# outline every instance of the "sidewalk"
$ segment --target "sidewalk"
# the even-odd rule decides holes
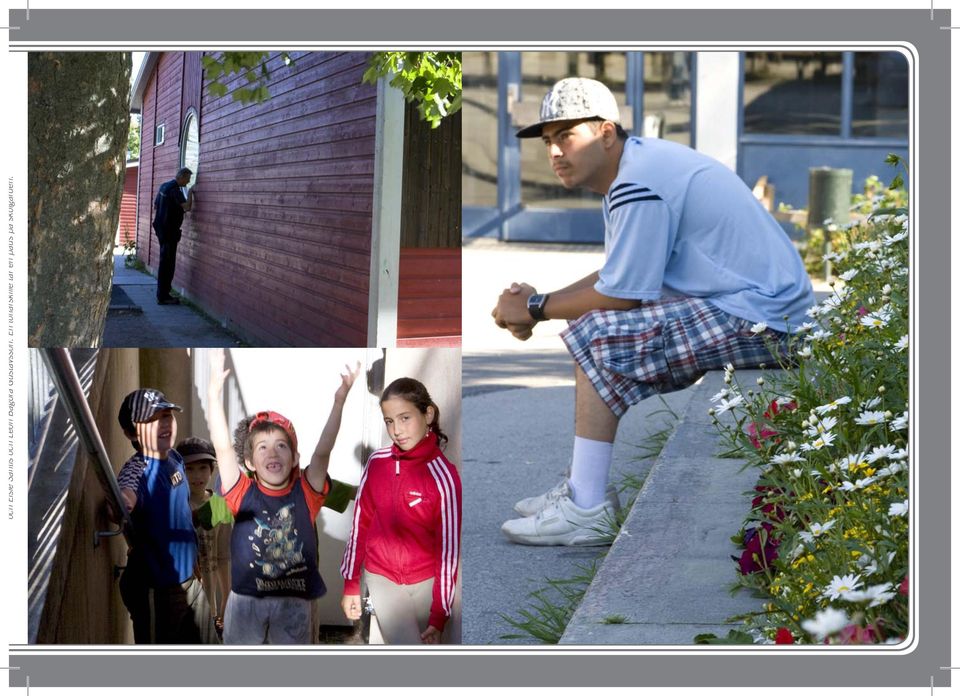
[[[122,253],[115,253],[112,297],[105,324],[102,347],[192,348],[199,347],[238,347],[244,345],[242,341],[186,302],[180,305],[157,305],[156,300],[156,279],[149,274],[126,267]]]

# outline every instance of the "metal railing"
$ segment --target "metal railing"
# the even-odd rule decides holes
[[[64,348],[45,348],[41,353],[64,406],[69,415],[81,445],[94,462],[94,471],[109,501],[122,518],[121,529],[128,542],[132,540],[133,524],[130,516],[122,500],[117,480],[91,410],[84,393],[81,381],[69,352]]]

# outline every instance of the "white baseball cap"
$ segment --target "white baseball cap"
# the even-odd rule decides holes
[[[554,122],[571,120],[596,119],[606,120],[620,124],[620,113],[614,95],[603,83],[589,78],[572,77],[563,79],[554,84],[544,97],[541,105],[539,122],[521,129],[515,135],[519,138],[541,137],[544,124]]]

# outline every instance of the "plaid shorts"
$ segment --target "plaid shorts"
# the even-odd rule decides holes
[[[761,363],[777,363],[771,349],[775,344],[781,353],[785,350],[787,335],[768,329],[760,334],[751,333],[752,322],[735,317],[699,298],[671,297],[630,310],[592,310],[573,322],[560,334],[569,351],[613,413],[620,417],[634,404],[654,395],[682,389],[692,384],[709,370],[720,369],[729,362],[738,368],[755,367]]]

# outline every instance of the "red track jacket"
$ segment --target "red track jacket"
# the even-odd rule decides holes
[[[345,580],[344,595],[359,594],[361,569],[383,576],[398,584],[413,584],[434,577],[433,596],[429,624],[442,631],[452,608],[460,557],[461,483],[457,470],[444,456],[438,447],[436,435],[432,431],[411,450],[404,452],[395,445],[375,451],[370,457],[362,475],[356,499],[352,532],[346,546],[340,571]]]

